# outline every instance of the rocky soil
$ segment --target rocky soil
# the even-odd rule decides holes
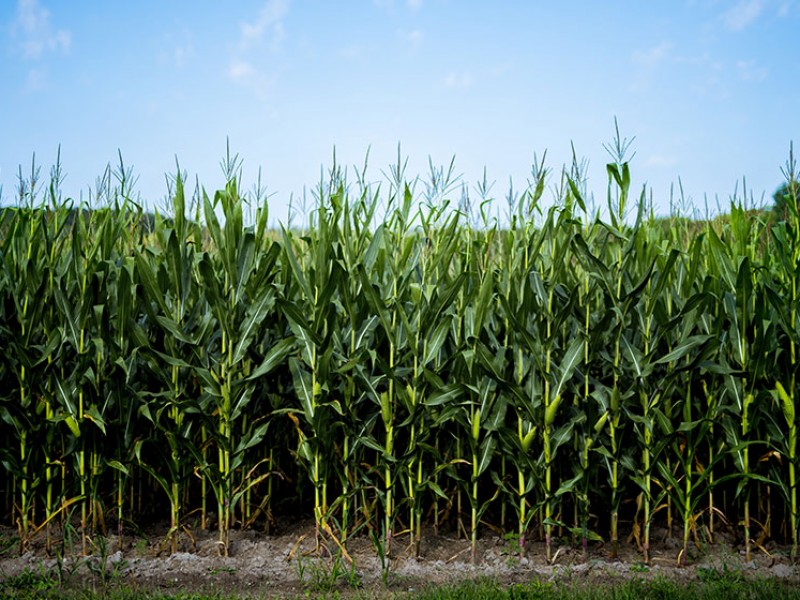
[[[525,556],[520,556],[515,540],[504,539],[487,530],[480,540],[477,561],[472,564],[469,541],[449,535],[428,535],[423,539],[419,560],[412,557],[405,537],[397,537],[394,546],[395,557],[383,563],[367,536],[355,537],[347,542],[347,557],[342,554],[334,542],[317,548],[312,523],[300,523],[271,535],[253,531],[232,532],[228,558],[219,556],[215,532],[198,531],[182,535],[178,553],[163,552],[163,530],[124,539],[121,547],[116,538],[94,538],[92,557],[79,556],[80,540],[48,557],[39,538],[20,556],[14,543],[15,531],[0,528],[0,539],[6,543],[0,559],[0,582],[28,572],[72,586],[94,586],[123,585],[137,589],[236,593],[261,597],[327,596],[335,590],[345,597],[365,593],[376,596],[484,577],[511,584],[538,581],[582,580],[604,584],[631,578],[667,577],[685,579],[710,577],[755,576],[780,578],[800,585],[800,569],[790,561],[788,549],[769,545],[755,549],[751,562],[745,562],[743,551],[733,540],[723,538],[717,543],[692,545],[687,566],[678,566],[680,543],[657,531],[651,565],[644,565],[633,541],[622,543],[619,560],[608,559],[608,546],[596,544],[585,561],[581,551],[564,544],[558,548],[553,564],[546,563],[543,543],[530,543]]]

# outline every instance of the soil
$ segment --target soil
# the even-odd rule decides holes
[[[546,562],[544,543],[529,543],[525,556],[520,556],[515,540],[504,539],[487,529],[478,542],[477,561],[472,563],[469,541],[450,535],[424,531],[419,560],[411,556],[407,536],[394,539],[394,556],[384,567],[368,536],[357,536],[347,541],[345,558],[329,537],[326,546],[317,547],[313,523],[299,522],[268,535],[254,531],[232,531],[228,557],[219,556],[216,532],[200,530],[182,534],[178,553],[161,552],[166,528],[159,528],[123,539],[121,548],[116,537],[93,539],[91,557],[80,557],[80,538],[71,543],[71,557],[64,560],[46,556],[42,533],[21,556],[8,542],[16,538],[16,530],[0,528],[0,539],[7,544],[0,557],[0,583],[25,573],[34,573],[71,587],[108,585],[166,592],[186,591],[264,597],[292,598],[297,596],[326,597],[336,591],[342,596],[384,596],[473,579],[490,578],[504,584],[563,581],[611,584],[633,578],[665,577],[686,580],[720,577],[755,576],[777,578],[800,587],[800,569],[791,561],[787,547],[765,545],[754,548],[751,562],[744,560],[744,550],[730,537],[719,535],[716,544],[692,544],[686,566],[678,566],[681,543],[664,532],[655,530],[651,564],[645,566],[633,540],[621,540],[618,559],[609,559],[609,545],[594,544],[585,560],[581,549],[567,545],[558,545],[552,565]]]

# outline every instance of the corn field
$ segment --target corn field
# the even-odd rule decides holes
[[[130,173],[122,164],[101,178],[92,206],[62,198],[60,164],[44,179],[35,167],[20,182],[15,206],[0,209],[0,486],[2,519],[19,532],[21,552],[37,538],[51,548],[66,521],[75,525],[87,554],[94,535],[123,535],[144,522],[169,522],[163,548],[174,552],[198,527],[218,530],[220,554],[227,555],[231,530],[255,527],[269,530],[281,516],[313,517],[319,548],[345,552],[351,536],[368,536],[382,555],[419,554],[424,537],[446,529],[470,540],[475,561],[478,535],[513,535],[523,554],[533,541],[543,541],[548,561],[564,543],[584,550],[601,540],[615,557],[621,544],[632,543],[649,562],[653,528],[667,529],[680,540],[681,563],[694,543],[713,543],[720,531],[735,532],[748,556],[773,540],[798,553],[797,429],[800,254],[800,214],[794,185],[784,221],[746,208],[746,196],[732,198],[727,216],[705,221],[654,218],[646,193],[631,190],[630,168],[618,141],[616,159],[607,166],[608,194],[604,211],[589,210],[579,167],[555,174],[538,161],[524,193],[509,193],[507,219],[495,219],[485,183],[470,195],[444,167],[411,185],[399,160],[381,187],[333,168],[317,190],[305,224],[271,229],[261,187],[243,193],[237,157],[223,160],[227,184],[211,196],[199,185],[190,193],[180,172],[169,181],[171,207],[152,218],[134,202]],[[793,183],[797,176],[791,155],[783,174]],[[548,188],[556,200],[545,209]]]

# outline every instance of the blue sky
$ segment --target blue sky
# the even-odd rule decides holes
[[[635,138],[631,166],[635,190],[646,185],[660,214],[669,210],[670,188],[680,177],[686,198],[702,208],[705,199],[727,201],[744,175],[756,201],[776,190],[792,139],[800,143],[800,0],[728,0],[572,1],[368,0],[335,2],[290,0],[89,2],[84,0],[6,0],[0,4],[0,74],[2,85],[0,176],[4,203],[13,200],[19,164],[27,168],[34,153],[46,172],[61,144],[66,195],[85,198],[108,162],[116,162],[118,149],[139,178],[137,190],[151,205],[163,206],[164,173],[179,165],[210,190],[224,183],[219,165],[227,140],[243,160],[244,184],[252,185],[260,168],[269,193],[272,219],[286,221],[289,197],[318,182],[321,167],[330,167],[334,147],[342,165],[361,165],[370,147],[369,180],[380,182],[400,143],[410,177],[426,174],[429,159],[446,165],[454,155],[456,168],[471,188],[486,168],[493,195],[503,202],[511,176],[517,189],[524,188],[534,156],[546,151],[552,189],[563,164],[571,161],[571,143],[587,163],[587,186],[599,203],[605,201],[607,153],[602,146],[613,140],[615,116],[623,136]]]

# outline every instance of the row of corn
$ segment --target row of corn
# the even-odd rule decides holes
[[[579,169],[566,170],[556,179],[554,206],[543,208],[549,173],[540,162],[525,193],[509,195],[507,217],[494,219],[489,202],[470,201],[469,190],[451,186],[450,171],[433,169],[427,182],[409,186],[399,163],[381,188],[333,169],[318,189],[305,225],[272,229],[261,191],[241,193],[236,160],[227,160],[228,184],[210,197],[201,187],[189,194],[181,175],[172,179],[167,216],[148,216],[132,201],[130,173],[123,166],[101,179],[92,209],[61,198],[59,165],[44,182],[36,169],[20,181],[16,206],[0,209],[0,490],[4,520],[18,529],[22,549],[38,536],[49,546],[68,522],[80,529],[85,553],[93,536],[114,523],[120,535],[150,520],[169,519],[165,545],[174,551],[195,526],[218,528],[220,553],[227,554],[231,529],[270,524],[277,515],[303,511],[315,521],[317,542],[344,552],[352,535],[369,535],[383,555],[420,551],[427,532],[447,527],[470,539],[475,560],[478,534],[493,529],[515,538],[522,553],[533,538],[542,540],[549,561],[559,544],[588,545],[603,540],[613,555],[627,538],[650,560],[653,527],[676,531],[683,563],[696,543],[712,543],[721,532],[737,534],[748,554],[775,539],[797,555],[797,367],[800,218],[795,185],[785,220],[771,220],[734,198],[727,216],[704,222],[651,216],[646,195],[631,193],[629,165],[621,159],[608,165],[608,201],[602,215],[587,209]],[[785,176],[796,181],[791,158]]]

